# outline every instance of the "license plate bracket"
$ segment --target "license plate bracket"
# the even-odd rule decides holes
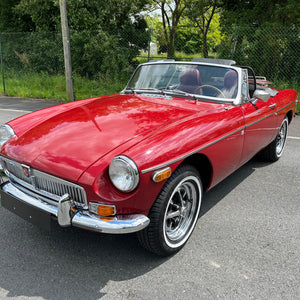
[[[50,231],[51,231],[51,214],[35,207],[24,202],[15,197],[0,190],[1,198],[1,205],[5,208],[27,221],[45,230]]]

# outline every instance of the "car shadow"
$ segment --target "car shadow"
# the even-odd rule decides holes
[[[162,258],[148,252],[139,246],[136,234],[118,235],[110,235],[94,233],[73,228],[61,228],[56,224],[50,234],[24,221],[7,211],[0,209],[1,217],[5,227],[0,230],[0,237],[2,241],[0,245],[1,258],[0,263],[0,289],[7,291],[6,297],[41,297],[45,299],[98,299],[105,295],[105,288],[110,282],[131,280],[147,273],[175,257]],[[203,202],[201,215],[205,214],[258,168],[267,165],[254,159],[242,167],[206,194]]]
[[[200,217],[204,215],[220,201],[228,194],[233,190],[248,177],[255,172],[256,169],[264,167],[270,164],[261,160],[261,159],[258,155],[253,158],[249,162],[242,166],[237,170],[221,182],[206,193],[204,194],[201,206]]]
[[[170,258],[161,258],[142,249],[139,245],[135,234],[119,235],[108,235],[94,233],[73,228],[64,229],[55,226],[50,234],[22,220],[12,217],[10,235],[5,237],[6,243],[0,246],[1,256],[0,267],[2,275],[0,275],[0,289],[8,291],[6,297],[41,297],[45,299],[98,299],[106,294],[101,291],[110,281],[126,281],[149,272]]]

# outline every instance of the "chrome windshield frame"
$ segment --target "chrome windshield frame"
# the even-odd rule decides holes
[[[155,65],[180,65],[203,66],[207,66],[223,68],[227,69],[229,68],[236,71],[238,76],[238,85],[237,94],[235,98],[211,97],[211,96],[192,94],[194,93],[186,93],[186,95],[182,94],[181,96],[178,92],[178,97],[182,96],[183,97],[188,95],[193,98],[199,100],[212,102],[231,103],[234,105],[238,105],[242,103],[242,97],[241,84],[243,77],[242,69],[239,67],[231,65],[227,65],[211,63],[199,62],[194,62],[170,61],[156,61],[144,63],[139,65],[134,72],[125,88],[122,92],[123,93],[129,92],[133,93],[142,91],[143,89],[135,89],[131,87],[132,81],[135,77],[142,67],[146,66]],[[162,90],[162,93],[167,93],[167,90]],[[172,90],[169,91],[172,93]]]

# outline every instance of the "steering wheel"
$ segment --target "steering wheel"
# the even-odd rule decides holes
[[[223,92],[218,88],[214,86],[210,85],[202,85],[198,87],[197,87],[194,92],[194,93],[198,92],[199,89],[199,91],[203,88],[210,88],[215,90],[221,94],[223,98],[226,98]]]

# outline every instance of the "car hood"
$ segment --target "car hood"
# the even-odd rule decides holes
[[[166,101],[153,98],[134,95],[114,95],[91,99],[47,109],[27,115],[9,123],[15,130],[18,137],[12,139],[3,146],[2,153],[13,159],[37,169],[71,180],[77,180],[84,171],[97,160],[119,146],[133,139],[138,139],[157,128],[163,125],[185,117],[195,112],[193,110],[166,104]]]

